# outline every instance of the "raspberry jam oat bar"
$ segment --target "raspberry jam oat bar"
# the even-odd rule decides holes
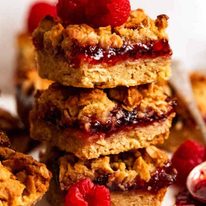
[[[165,30],[167,26],[167,15],[159,15],[156,20],[152,20],[145,14],[143,10],[139,9],[131,12],[127,21],[123,24],[119,26],[95,27],[85,24],[72,24],[66,25],[62,22],[51,17],[47,17],[41,22],[39,27],[35,31],[33,35],[34,44],[37,50],[39,67],[39,73],[41,77],[56,81],[66,86],[90,88],[98,87],[101,88],[113,88],[119,86],[134,86],[164,79],[168,79],[170,72],[170,60],[172,53],[168,42],[168,38]]]
[[[176,178],[176,170],[171,165],[166,154],[162,151],[153,146],[151,146],[146,148],[122,153],[115,155],[104,156],[97,159],[87,160],[83,161],[79,159],[72,154],[66,154],[58,153],[56,148],[47,152],[46,156],[48,165],[54,165],[53,170],[55,181],[52,182],[49,192],[48,197],[51,202],[58,201],[58,205],[63,205],[65,199],[65,204],[71,200],[76,201],[77,206],[79,201],[72,196],[72,190],[76,187],[84,187],[80,184],[89,184],[88,179],[96,186],[101,185],[110,190],[111,205],[118,206],[116,205],[122,206],[135,204],[135,206],[146,205],[160,205],[160,204],[168,186],[174,182]],[[54,194],[54,191],[59,191]],[[93,194],[92,198],[96,194]],[[95,198],[101,198],[100,196]],[[85,201],[89,199],[88,197]]]
[[[150,84],[127,88],[126,87],[120,88],[100,90],[102,89],[89,89],[66,87],[56,83],[50,86],[48,90],[40,92],[37,96],[36,103],[31,113],[31,136],[37,140],[49,142],[53,145],[58,147],[63,150],[70,152],[83,159],[97,158],[101,155],[115,154],[133,149],[145,147],[151,144],[158,144],[163,142],[168,136],[169,129],[171,125],[171,121],[174,116],[173,107],[174,102],[170,100],[159,85]]]

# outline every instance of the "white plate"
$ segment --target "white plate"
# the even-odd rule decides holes
[[[0,107],[8,110],[14,114],[16,114],[16,107],[14,97],[9,95],[2,95],[0,99]],[[178,192],[178,188],[173,186],[169,188],[163,202],[162,206],[174,206],[175,202],[175,196]],[[31,154],[34,158],[38,160],[39,150],[42,148],[36,148]],[[50,206],[44,198],[43,200],[38,203],[37,206]]]

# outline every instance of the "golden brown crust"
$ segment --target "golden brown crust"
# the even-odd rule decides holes
[[[0,189],[0,204],[6,206],[14,205],[31,206],[35,204],[46,192],[49,186],[49,182],[51,178],[51,175],[44,164],[39,163],[29,156],[19,153],[7,148],[0,147],[0,182],[1,180]]]
[[[142,191],[142,192],[137,191],[131,192],[132,191],[126,192],[112,192],[111,195],[111,205],[114,206],[161,206],[162,202],[167,190],[168,189],[164,188],[160,190],[159,190],[157,194],[153,194]]]

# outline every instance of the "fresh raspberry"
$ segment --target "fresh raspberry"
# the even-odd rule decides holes
[[[65,199],[65,206],[110,206],[110,195],[109,191],[106,187],[97,185],[94,185],[90,179],[83,179],[78,182],[70,187],[70,189],[69,189]]]
[[[43,2],[39,2],[32,5],[29,12],[27,24],[28,30],[31,33],[38,27],[39,23],[42,19],[44,17],[48,15],[50,15],[54,17],[56,17],[56,7],[53,5]]]
[[[57,9],[57,15],[67,24],[76,24],[87,23],[86,11],[86,7],[88,6],[90,0],[59,0],[56,7]]]
[[[94,2],[86,9],[87,14],[90,24],[94,25],[95,26],[106,26],[110,25],[114,27],[115,26],[119,26],[126,22],[129,16],[131,9],[131,8],[129,0],[99,0],[98,3],[95,3],[95,0],[91,0]]]
[[[180,183],[185,183],[186,181],[186,179],[192,169],[196,166],[201,163],[205,160],[205,147],[202,145],[192,140],[187,140],[180,146],[174,154],[172,158],[172,162],[174,167],[177,169],[178,173],[178,179]]]
[[[57,13],[60,18],[67,24],[75,24],[86,23],[96,27],[103,26],[109,26],[107,25],[115,26],[119,26],[126,22],[129,16],[131,9],[130,3],[129,0],[99,0],[98,2],[95,0],[59,0],[57,4]]]

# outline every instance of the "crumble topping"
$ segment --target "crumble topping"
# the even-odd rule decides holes
[[[157,170],[158,168],[162,168],[168,162],[168,158],[166,154],[162,151],[158,149],[154,146],[150,146],[149,148],[143,149],[122,153],[116,155],[104,156],[97,159],[89,160],[80,160],[71,154],[66,155],[60,158],[60,168],[59,177],[60,185],[62,190],[67,190],[71,184],[79,180],[79,179],[87,177],[100,184],[106,184],[107,187],[112,188],[117,187],[121,190],[126,190],[130,187],[132,188],[137,182],[141,182],[148,183],[151,179],[153,175]]]
[[[0,205],[8,206],[13,205],[25,205],[29,206],[35,204],[37,200],[39,200],[47,190],[49,186],[49,182],[51,177],[51,175],[44,164],[39,163],[29,156],[19,153],[7,148],[0,147],[0,183],[1,181],[0,188]]]
[[[130,111],[137,107],[138,106],[140,106],[140,111],[144,112],[142,113],[149,111],[147,110],[152,110],[157,112],[159,115],[168,111],[168,102],[167,104],[166,100],[168,97],[164,90],[161,86],[153,84],[148,84],[150,85],[144,85],[137,87],[131,87],[127,88],[123,87],[110,89],[109,92],[109,97],[112,99],[117,101],[121,103],[123,108],[129,111]]]
[[[143,98],[143,94],[135,87],[131,87],[127,88],[125,87],[120,88],[116,88],[110,89],[108,93],[110,98],[111,98],[119,102],[121,102],[124,108],[130,111],[131,110],[136,107],[140,104]]]
[[[51,48],[56,48],[61,40],[62,36],[61,37],[63,30],[64,32],[64,27],[60,24],[56,24],[58,25],[54,25],[49,31],[45,32],[44,37],[45,43],[44,41],[45,45],[45,48],[49,50]]]
[[[143,10],[139,9],[131,12],[130,16],[125,24],[118,27],[112,28],[111,26],[95,28],[85,24],[75,25],[69,25],[65,27],[61,22],[58,22],[51,17],[47,17],[41,22],[39,27],[35,31],[33,35],[35,45],[41,45],[46,48],[48,52],[57,53],[60,47],[64,52],[71,50],[73,43],[80,45],[82,47],[99,45],[102,49],[115,48],[121,48],[125,42],[132,43],[144,42],[149,41],[161,39],[167,39],[167,35],[165,31],[167,27],[167,22],[168,18],[166,15],[162,15],[158,16],[156,20],[153,20],[146,15]]]
[[[78,123],[81,129],[88,131],[93,127],[99,127],[91,124],[97,120],[100,124],[113,126],[117,123],[118,119],[122,119],[126,115],[130,115],[131,121],[136,121],[135,118],[148,118],[154,116],[155,119],[162,116],[172,111],[173,107],[172,103],[166,99],[169,97],[165,94],[163,89],[157,85],[150,84],[136,87],[108,89],[103,90],[99,89],[89,89],[66,87],[55,83],[50,86],[48,90],[40,92],[37,96],[35,109],[38,114],[37,116],[41,119],[51,122],[51,123],[55,121],[55,125],[66,127],[73,126]]]
[[[142,9],[138,9],[136,10],[131,12],[130,16],[127,22],[121,26],[114,29],[124,40],[129,40],[133,42],[137,42],[142,40],[142,39],[147,41],[148,40],[167,39],[166,29],[168,25],[168,21],[167,23],[168,17],[165,15],[159,15],[156,20],[153,20],[145,14],[145,13]]]

